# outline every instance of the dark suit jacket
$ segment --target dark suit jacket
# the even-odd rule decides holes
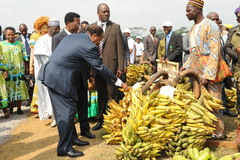
[[[147,60],[148,60],[149,56],[150,57],[155,61],[157,58],[158,45],[159,41],[159,37],[156,36],[157,41],[156,45],[157,44],[155,47],[154,42],[151,36],[152,35],[148,35],[148,36],[144,38],[144,43],[143,41],[144,45],[144,52],[145,54],[144,59]]]
[[[121,32],[120,25],[117,24],[110,21],[108,21],[106,25],[106,29],[104,34],[103,45],[102,60],[103,64],[109,68],[115,75],[117,71],[118,70],[124,70],[124,54],[123,41]],[[93,23],[97,25],[97,22]]]
[[[54,51],[62,39],[68,35],[65,31],[64,28],[62,31],[57,34],[53,36],[52,41],[52,52],[54,52]]]
[[[180,66],[182,62],[183,45],[182,40],[182,39],[181,35],[174,32],[173,32],[170,38],[170,40],[167,48],[167,45],[166,48],[166,53],[168,54],[165,54],[165,58],[168,58],[169,61],[178,62],[180,62]]]
[[[22,36],[20,35],[16,37],[15,40],[17,40],[23,42]],[[28,33],[27,35],[27,39],[28,37],[30,40],[31,34]]]
[[[124,53],[124,67],[127,67],[127,62],[130,62],[130,54],[128,44],[127,37],[123,34],[122,33],[123,39]]]
[[[38,79],[42,81],[46,86],[54,90],[64,96],[68,98],[72,98],[78,102],[78,95],[82,93],[78,93],[78,89],[84,86],[79,86],[80,77],[83,72],[89,63],[108,83],[113,84],[117,81],[117,77],[106,67],[102,63],[99,57],[98,53],[98,49],[94,43],[90,39],[89,35],[86,33],[80,33],[78,34],[72,34],[68,36],[63,39],[49,59],[49,60],[42,68],[39,75]]]

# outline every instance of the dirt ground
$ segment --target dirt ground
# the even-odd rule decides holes
[[[14,129],[11,133],[13,136],[6,144],[0,145],[0,159],[3,160],[52,160],[71,159],[66,157],[57,157],[56,153],[56,149],[58,138],[57,128],[51,128],[50,126],[51,120],[41,121],[35,117],[35,115],[28,113],[23,113],[28,115],[27,122],[22,122],[21,125]],[[97,136],[95,139],[89,139],[82,137],[79,138],[82,140],[86,140],[90,142],[90,146],[79,147],[77,145],[74,149],[84,152],[85,156],[78,158],[73,159],[86,160],[115,160],[114,152],[117,145],[107,145],[101,137],[107,133],[102,129],[98,131],[90,131]],[[235,133],[236,123],[234,118],[225,117],[225,124],[227,136],[229,141],[233,141],[235,138]],[[218,156],[216,157],[221,157],[228,154],[232,154],[237,152],[237,149],[217,148],[210,148]],[[76,123],[76,127],[79,134],[79,127]],[[168,158],[159,157],[159,159],[163,160]],[[95,124],[91,124],[92,127]]]

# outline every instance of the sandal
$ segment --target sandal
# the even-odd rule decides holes
[[[5,119],[9,118],[10,114],[9,110],[6,108],[4,108],[2,109],[4,113]]]

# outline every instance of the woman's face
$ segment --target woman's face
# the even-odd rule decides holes
[[[5,34],[6,38],[9,43],[14,43],[15,41],[15,32],[12,30],[6,30]]]
[[[41,28],[40,32],[42,36],[43,35],[44,35],[48,33],[48,25],[46,24],[44,24]]]

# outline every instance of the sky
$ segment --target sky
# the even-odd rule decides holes
[[[101,3],[105,3],[109,5],[111,14],[110,20],[121,25],[121,29],[136,27],[144,27],[148,31],[151,26],[156,26],[157,29],[162,28],[162,24],[166,21],[171,21],[173,24],[173,30],[184,26],[189,28],[193,25],[193,21],[188,20],[185,15],[185,11],[188,0],[115,0],[52,0],[1,0],[0,11],[0,25],[4,28],[8,26],[13,26],[18,30],[19,24],[24,23],[28,26],[29,32],[33,32],[33,24],[36,19],[41,16],[47,16],[51,18],[55,18],[60,20],[61,29],[65,26],[64,21],[64,17],[66,13],[71,11],[80,14],[81,18],[81,21],[85,20],[91,23],[95,22],[98,18],[97,13],[97,6]],[[203,11],[204,15],[212,11],[217,12],[224,23],[222,24],[229,23],[237,26],[236,18],[234,11],[240,4],[240,0],[205,0],[205,5]]]

